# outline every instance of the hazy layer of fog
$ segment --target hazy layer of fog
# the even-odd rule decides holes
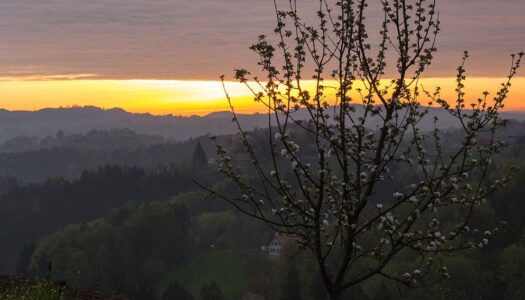
[[[19,136],[36,137],[40,138],[50,135],[54,135],[61,130],[67,134],[74,134],[85,133],[91,130],[129,129],[144,134],[159,135],[181,141],[207,134],[217,135],[224,134],[233,134],[238,132],[235,124],[231,122],[232,116],[230,112],[218,112],[202,117],[156,116],[148,114],[133,114],[120,109],[105,110],[93,107],[84,107],[82,108],[71,108],[45,109],[33,112],[25,111],[14,111],[0,110],[0,142]],[[440,119],[438,125],[442,128],[451,128],[459,126],[456,120],[441,109],[431,110],[429,115],[423,119],[419,125],[424,131],[433,128],[433,117],[436,116]],[[239,119],[245,130],[267,127],[268,119],[266,115],[258,114],[251,115],[240,115]],[[513,113],[503,113],[503,117],[521,120],[525,119],[525,114]],[[294,114],[295,119],[306,119],[306,114],[303,110]],[[371,121],[369,127],[373,128],[377,126],[377,122]]]

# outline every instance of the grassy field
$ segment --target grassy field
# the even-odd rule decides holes
[[[249,262],[251,255],[246,253],[246,251],[222,250],[213,250],[205,253],[196,254],[195,256],[190,258],[188,262],[166,277],[157,287],[157,291],[161,296],[172,282],[177,281],[189,291],[196,299],[200,298],[200,292],[202,287],[206,284],[216,283],[223,293],[226,299],[239,299],[242,295],[243,291],[245,291],[248,283],[249,267]]]

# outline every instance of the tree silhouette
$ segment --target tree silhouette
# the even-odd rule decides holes
[[[193,153],[192,158],[192,164],[194,167],[198,167],[205,166],[208,164],[208,160],[204,150],[199,140],[198,142],[197,140],[197,144]]]
[[[296,0],[290,0],[288,8],[282,9],[275,3],[277,22],[274,39],[263,35],[251,49],[258,55],[262,76],[253,76],[245,69],[237,69],[234,76],[253,93],[255,101],[266,107],[268,114],[268,153],[265,157],[251,145],[249,135],[240,125],[231,99],[225,90],[242,143],[253,165],[252,172],[240,172],[224,147],[217,143],[217,168],[239,188],[235,197],[207,189],[214,196],[224,199],[246,214],[268,224],[278,232],[293,236],[300,247],[310,252],[316,259],[324,285],[331,299],[341,299],[342,292],[378,275],[409,287],[422,287],[448,277],[447,269],[435,257],[448,252],[485,247],[499,230],[498,223],[492,228],[475,228],[471,221],[478,208],[485,205],[488,196],[501,188],[510,179],[507,173],[496,179],[486,177],[492,158],[503,146],[495,139],[495,133],[505,122],[498,117],[524,53],[513,54],[508,78],[491,100],[488,92],[470,102],[465,95],[465,62],[469,56],[466,52],[457,73],[456,99],[443,99],[439,87],[433,91],[425,90],[418,82],[430,64],[436,51],[435,41],[441,26],[434,0],[381,0],[383,18],[377,42],[369,35],[367,19],[369,0],[318,1],[317,25],[308,25],[298,13]],[[443,148],[443,137],[435,117],[435,130],[422,132],[418,125],[428,117],[431,109],[443,110],[455,118],[462,129],[462,142],[456,146]],[[392,264],[400,254],[414,256],[413,262],[394,268]],[[395,190],[390,196],[380,193],[387,187]],[[296,136],[306,136],[301,144]]]

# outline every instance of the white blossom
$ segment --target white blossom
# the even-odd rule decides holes
[[[404,196],[402,193],[396,192],[393,194],[394,198],[400,198]]]

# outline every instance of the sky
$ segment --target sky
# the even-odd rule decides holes
[[[25,109],[77,105],[118,106],[131,111],[161,114],[202,114],[227,108],[218,79],[221,74],[231,75],[234,67],[253,67],[257,57],[247,49],[261,33],[271,34],[274,25],[273,0],[18,0],[0,2],[0,107],[10,109]],[[438,38],[438,54],[426,77],[439,78],[440,82],[450,82],[464,50],[469,50],[472,56],[467,66],[468,75],[478,78],[471,83],[473,93],[497,84],[509,69],[509,54],[525,50],[525,0],[437,0],[443,29]],[[508,108],[524,110],[525,86],[522,78],[515,84]],[[248,112],[257,110],[240,87],[231,84],[234,94],[244,98],[241,107]],[[298,1],[303,12],[310,13],[317,0]],[[372,9],[369,16],[372,23],[380,16]]]

